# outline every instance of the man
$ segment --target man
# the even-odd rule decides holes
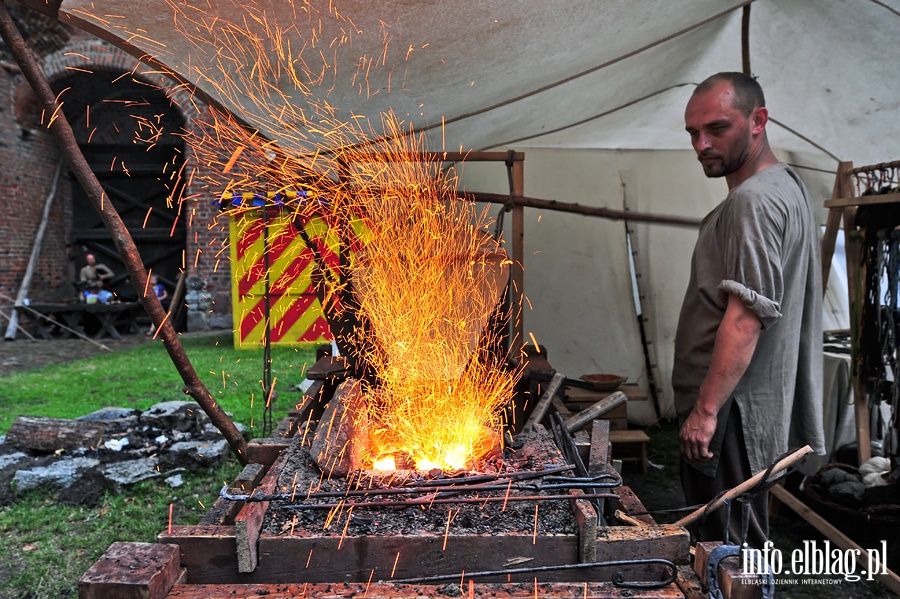
[[[676,407],[681,423],[682,482],[688,504],[704,503],[770,465],[785,450],[809,444],[818,453],[824,453],[821,401],[821,329],[822,299],[818,228],[814,206],[803,183],[787,165],[779,162],[770,148],[766,134],[768,114],[762,89],[754,79],[740,73],[719,73],[699,84],[686,107],[684,124],[707,177],[725,177],[729,190],[728,197],[703,220],[692,260],[691,276],[677,328],[673,374]],[[761,548],[768,535],[766,493],[753,498],[748,543]],[[723,507],[699,525],[698,540],[724,540],[727,512]],[[731,542],[742,543],[741,508],[735,503],[729,524]]]
[[[94,254],[86,254],[85,259],[87,264],[80,270],[80,281],[84,286],[88,294],[95,296],[102,303],[107,303],[114,295],[103,288],[106,280],[113,277],[113,271],[102,263],[97,263]]]

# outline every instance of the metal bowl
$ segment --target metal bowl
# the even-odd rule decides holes
[[[620,375],[597,373],[582,375],[580,378],[592,385],[593,389],[599,391],[614,391],[628,379]]]

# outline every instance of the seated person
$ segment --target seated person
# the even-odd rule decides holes
[[[170,298],[166,288],[163,284],[159,283],[158,279],[156,275],[150,275],[149,284],[153,292],[159,300],[164,310],[169,310]],[[152,323],[147,335],[153,335],[156,329],[154,324]]]
[[[111,269],[102,263],[97,263],[94,254],[87,254],[85,258],[87,265],[80,270],[80,281],[85,288],[85,296],[88,303],[94,303],[98,301],[101,303],[107,303],[113,298],[113,294],[103,288],[106,280],[113,277],[113,273]]]

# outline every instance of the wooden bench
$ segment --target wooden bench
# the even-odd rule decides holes
[[[615,458],[623,461],[639,461],[643,473],[647,472],[648,465],[647,448],[649,437],[643,430],[609,430],[609,441],[613,447],[613,455]],[[619,455],[616,451],[616,445],[637,445],[637,455]]]
[[[136,317],[144,311],[140,302],[122,302],[109,304],[67,303],[33,303],[28,306],[17,306],[16,310],[22,315],[27,316],[34,324],[36,336],[48,339],[58,336],[66,338],[74,335],[73,331],[83,334],[91,333],[95,339],[106,337],[121,338],[122,334],[119,329],[127,333],[139,332]]]

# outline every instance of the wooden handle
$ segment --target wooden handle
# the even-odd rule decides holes
[[[742,494],[756,485],[765,476],[765,471],[761,471],[754,475],[749,479],[733,488],[728,491],[709,506],[703,506],[674,523],[681,526],[686,526],[692,523],[702,516],[706,512],[711,512],[721,507],[726,501],[734,498]],[[775,464],[769,476],[774,475],[778,473],[799,461],[812,452],[811,446],[807,445],[802,448],[792,453]]]

